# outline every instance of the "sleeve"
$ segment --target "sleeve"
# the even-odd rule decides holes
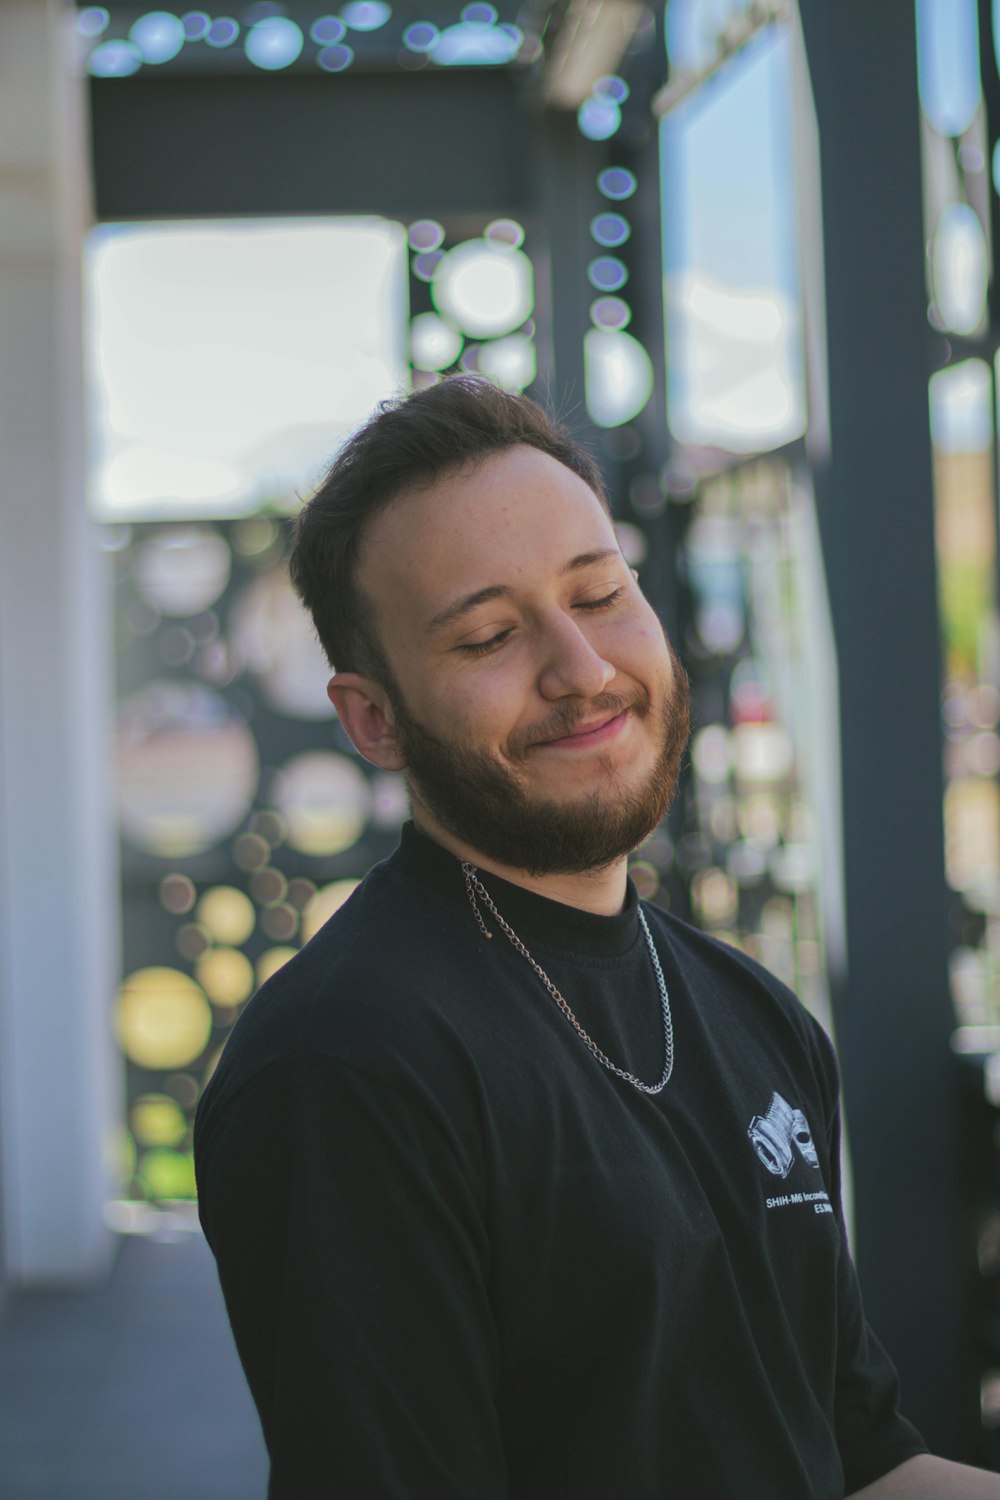
[[[488,1246],[480,1204],[444,1119],[430,1101],[327,1058],[272,1065],[243,1086],[217,1118],[199,1157],[203,1223],[213,1250],[238,1350],[259,1412],[271,1461],[270,1500],[322,1500],[325,1496],[379,1497],[498,1500],[507,1493],[496,1403],[497,1339],[487,1292]]]
[[[835,1208],[840,1234],[836,1295],[837,1350],[836,1365],[835,1418],[836,1438],[844,1473],[846,1494],[850,1495],[927,1449],[919,1432],[900,1414],[898,1377],[892,1362],[866,1320],[858,1278],[848,1244],[842,1206],[839,1083],[832,1047],[824,1035],[825,1072],[831,1104],[828,1147]]]

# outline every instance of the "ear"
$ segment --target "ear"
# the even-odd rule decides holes
[[[342,726],[357,750],[368,761],[384,770],[397,771],[405,769],[406,762],[398,747],[393,713],[387,694],[380,684],[358,673],[344,672],[332,676],[327,687],[327,694],[336,710]]]

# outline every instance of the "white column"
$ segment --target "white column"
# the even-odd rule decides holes
[[[108,1267],[112,1241],[101,1214],[110,1190],[109,1147],[121,1107],[121,1085],[108,1023],[118,965],[118,889],[110,781],[112,658],[108,572],[84,504],[83,386],[80,347],[80,241],[90,215],[83,82],[75,75],[73,13],[69,0],[0,0],[0,1237],[3,1275],[12,1282],[83,1281]]]

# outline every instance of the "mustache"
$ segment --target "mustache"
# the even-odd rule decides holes
[[[534,745],[571,735],[583,721],[598,714],[606,714],[609,719],[631,709],[640,718],[646,717],[652,708],[646,690],[640,689],[630,697],[610,692],[600,694],[583,704],[566,704],[556,709],[542,722],[511,738],[507,747],[510,758],[523,761]]]

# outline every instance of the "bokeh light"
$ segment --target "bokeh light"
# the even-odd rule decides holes
[[[140,1145],[148,1147],[172,1147],[178,1145],[188,1133],[188,1122],[177,1101],[168,1095],[154,1093],[140,1096],[133,1105],[130,1112],[130,1123],[133,1134]]]
[[[439,311],[465,333],[477,338],[494,337],[512,332],[525,322],[533,310],[533,275],[531,261],[521,250],[499,246],[480,239],[463,242],[446,253],[437,268],[432,287],[432,297]]]
[[[334,710],[325,690],[331,672],[307,614],[296,598],[285,567],[263,573],[244,589],[233,604],[229,622],[231,651],[238,668],[248,670],[259,684],[268,703],[282,713],[301,719],[322,720],[334,717]]]
[[[593,86],[592,92],[595,98],[607,100],[618,106],[622,105],[628,98],[630,94],[629,86],[624,79],[617,75],[605,75],[597,80]]]
[[[737,915],[739,895],[737,886],[730,873],[717,867],[709,867],[698,872],[692,882],[692,900],[700,924],[710,930],[733,923]]]
[[[731,759],[728,729],[722,724],[717,723],[708,725],[696,732],[691,741],[691,758],[695,772],[699,779],[712,785],[723,785],[728,781]]]
[[[212,1004],[225,1008],[236,1007],[248,999],[255,986],[255,972],[250,960],[242,953],[231,947],[216,947],[206,951],[195,963],[195,977]]]
[[[302,915],[301,935],[303,943],[311,940],[352,894],[360,883],[358,880],[345,879],[333,882],[319,889],[307,904]]]
[[[206,12],[194,10],[185,13],[181,18],[186,40],[191,43],[205,39],[211,26],[211,18]]]
[[[177,56],[182,49],[186,38],[183,23],[176,15],[165,11],[153,11],[139,17],[130,29],[129,38],[139,49],[145,62],[151,64],[162,64]]]
[[[635,193],[637,185],[635,175],[629,170],[617,167],[610,167],[603,170],[598,176],[597,181],[598,189],[604,197],[612,201],[626,200]]]
[[[629,566],[638,569],[645,563],[649,551],[649,542],[646,532],[639,526],[626,521],[616,521],[614,525],[615,532],[623,557]]]
[[[601,330],[617,331],[625,328],[631,320],[631,310],[627,302],[616,296],[606,296],[595,300],[591,305],[590,314],[595,327]]]
[[[186,1110],[191,1109],[197,1104],[199,1096],[199,1089],[197,1081],[191,1073],[185,1072],[172,1072],[163,1080],[163,1089],[180,1104],[181,1108]]]
[[[413,318],[410,328],[411,348],[411,357],[416,368],[427,371],[440,371],[452,365],[460,355],[463,344],[462,336],[437,314],[432,312],[424,312]]]
[[[318,45],[323,46],[331,45],[342,41],[346,33],[346,27],[344,23],[339,17],[329,15],[318,18],[311,26],[309,34],[311,39]]]
[[[355,844],[366,826],[371,810],[371,794],[367,778],[353,761],[335,752],[313,751],[295,756],[283,766],[276,781],[275,800],[287,823],[289,844],[300,853],[323,856],[342,852]]]
[[[611,100],[591,96],[580,105],[577,115],[578,128],[583,135],[590,140],[601,141],[609,139],[616,134],[621,125],[621,113],[619,107]]]
[[[190,1153],[182,1153],[164,1148],[157,1148],[143,1154],[137,1162],[136,1177],[149,1198],[161,1202],[166,1201],[191,1199],[195,1197],[196,1187],[193,1157]]]
[[[211,940],[207,930],[193,921],[185,924],[176,932],[175,945],[179,954],[190,962],[194,961],[211,946]]]
[[[444,252],[437,250],[418,254],[414,258],[412,264],[412,271],[417,278],[428,283],[432,282],[439,266],[444,258]]]
[[[407,233],[408,243],[411,249],[417,252],[427,252],[434,251],[440,248],[445,238],[445,229],[438,221],[431,219],[420,219],[410,224]]]
[[[611,292],[619,290],[628,281],[628,272],[623,262],[616,257],[608,256],[600,256],[591,261],[588,267],[588,278],[593,286],[600,291]]]
[[[210,1006],[203,992],[193,979],[176,969],[158,966],[140,969],[129,975],[119,989],[116,1010],[116,1030],[122,1050],[132,1062],[149,1069],[173,1069],[186,1067],[200,1057],[208,1043],[213,1025]]]
[[[630,864],[628,872],[636,887],[639,897],[644,900],[650,900],[655,896],[660,884],[660,878],[659,873],[654,865],[647,861],[638,860]]]
[[[271,807],[266,807],[254,813],[251,823],[251,827],[254,833],[262,837],[276,848],[287,840],[287,824],[279,811]]]
[[[219,841],[243,820],[251,807],[259,776],[256,743],[246,723],[222,698],[198,684],[156,680],[121,703],[117,741],[117,792],[122,831],[130,842],[155,855],[174,859],[203,851]]]
[[[288,946],[276,946],[268,949],[258,958],[256,966],[256,975],[258,986],[263,984],[283,967],[299,951],[295,948]]]
[[[263,836],[255,832],[248,832],[239,836],[234,843],[232,851],[234,861],[240,869],[250,871],[265,867],[268,863],[271,855],[271,846]]]
[[[204,893],[197,904],[196,919],[208,933],[213,941],[220,944],[239,946],[249,938],[254,929],[256,916],[253,904],[245,894],[237,888],[229,885],[220,885],[213,887]]]
[[[286,894],[289,901],[300,912],[304,910],[309,901],[316,892],[316,886],[314,882],[298,875],[289,881]]]
[[[417,22],[406,27],[403,33],[403,43],[410,51],[420,54],[426,54],[432,51],[440,35],[439,29],[434,25],[428,22]]]
[[[591,219],[591,234],[593,239],[604,248],[618,248],[630,239],[631,230],[628,221],[620,213],[604,212]]]
[[[303,33],[296,23],[284,16],[275,15],[259,21],[249,29],[244,40],[244,52],[250,62],[265,71],[278,71],[291,65],[300,56],[304,43]]]
[[[136,579],[140,594],[161,613],[172,616],[189,616],[207,609],[216,602],[228,583],[231,564],[230,549],[224,537],[214,528],[203,526],[184,526],[156,532],[141,543],[136,554]]]
[[[161,903],[165,909],[175,915],[182,915],[192,910],[196,899],[196,889],[192,880],[183,873],[173,872],[163,877],[159,886],[159,894]]]
[[[791,739],[782,725],[774,722],[757,722],[747,721],[735,725],[732,731],[733,765],[737,780],[747,786],[775,784],[786,778],[792,769],[794,756]]]
[[[607,428],[617,427],[632,420],[647,404],[653,390],[654,372],[648,353],[640,343],[627,333],[607,331],[594,328],[584,336],[584,356],[587,411],[596,425]]]
[[[89,38],[101,35],[108,25],[110,18],[108,10],[102,6],[88,6],[79,11],[76,18],[76,28],[81,35]]]
[[[266,867],[254,872],[250,879],[250,890],[255,901],[265,905],[273,904],[283,900],[288,890],[288,881],[283,872],[274,867]]]
[[[196,642],[194,636],[187,628],[178,625],[169,627],[161,633],[158,643],[160,655],[164,663],[171,667],[182,667],[191,661],[196,649]]]
[[[300,914],[290,903],[282,902],[268,907],[261,914],[260,925],[265,934],[274,941],[281,944],[289,942],[294,938],[299,928]]]
[[[354,59],[353,49],[344,44],[336,44],[324,48],[318,55],[317,62],[324,71],[335,73],[343,71],[350,66]]]
[[[533,339],[515,334],[486,343],[479,348],[477,364],[479,372],[487,376],[504,389],[522,393],[536,377],[536,353]]]
[[[359,32],[371,32],[383,27],[392,15],[391,6],[383,0],[349,0],[341,9],[341,17],[348,27]]]
[[[230,46],[237,40],[240,34],[240,27],[237,21],[230,17],[219,17],[212,22],[205,37],[206,42],[212,47],[223,48]]]
[[[372,821],[375,827],[396,831],[409,815],[409,799],[405,778],[399,773],[383,773],[374,775],[371,785],[373,801]]]
[[[280,541],[280,532],[274,520],[263,515],[250,517],[236,523],[232,528],[230,534],[233,550],[241,557],[259,560]]]
[[[110,40],[101,43],[90,53],[87,63],[88,70],[93,77],[104,78],[127,77],[137,72],[142,65],[143,58],[139,48],[132,43],[122,40]]]
[[[515,220],[508,218],[503,218],[492,221],[483,232],[483,237],[486,241],[511,248],[520,248],[525,238],[525,231],[522,225]]]

